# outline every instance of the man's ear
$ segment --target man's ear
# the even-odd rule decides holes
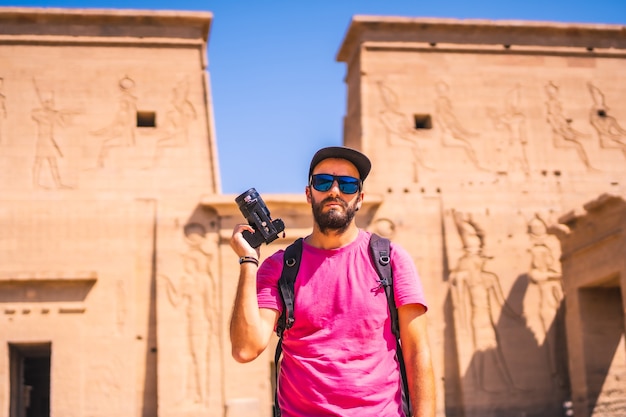
[[[358,199],[356,206],[356,211],[359,211],[362,205],[363,200],[364,196],[364,194],[365,193],[361,192]]]
[[[308,204],[309,203],[311,203],[311,193],[310,186],[305,186],[305,192]]]

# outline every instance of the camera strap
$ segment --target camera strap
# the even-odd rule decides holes
[[[402,399],[405,416],[411,416],[411,406],[405,365],[400,340],[400,334],[398,314],[394,296],[393,283],[393,276],[390,261],[390,240],[372,233],[369,246],[374,266],[380,279],[380,283],[385,292],[390,314],[391,324],[392,331],[396,340],[396,354],[400,369],[402,388]]]
[[[299,238],[285,249],[282,273],[279,279],[278,284],[284,307],[277,323],[276,333],[279,338],[275,352],[274,365],[273,385],[275,390],[273,407],[274,417],[281,417],[281,412],[278,405],[278,381],[279,363],[282,353],[282,338],[284,331],[292,327],[294,322],[295,280],[299,269],[302,252],[302,238]],[[372,233],[369,244],[370,254],[372,258],[372,262],[380,279],[381,286],[384,290],[389,308],[392,331],[396,339],[396,354],[400,369],[402,388],[402,394],[403,408],[406,416],[410,415],[411,406],[409,397],[408,384],[405,365],[401,348],[398,315],[394,297],[393,284],[393,279],[390,260],[390,240]]]
[[[279,363],[282,352],[282,337],[285,330],[291,328],[294,322],[294,303],[295,295],[294,290],[296,277],[299,269],[302,252],[302,245],[303,239],[299,238],[292,244],[287,247],[284,254],[282,273],[278,283],[281,296],[283,303],[283,310],[277,322],[276,332],[279,338],[275,352],[274,365],[274,379],[273,383],[275,392],[273,409],[274,413],[274,417],[281,417],[281,412],[278,406],[278,379]]]

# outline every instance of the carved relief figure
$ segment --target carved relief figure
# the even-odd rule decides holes
[[[442,129],[442,142],[444,146],[453,147],[459,147],[463,148],[473,164],[479,169],[483,169],[480,164],[476,153],[469,139],[478,135],[466,129],[457,118],[453,108],[452,102],[448,95],[449,91],[449,87],[444,81],[439,81],[436,87],[438,96],[435,101],[436,113],[440,128]]]
[[[35,187],[49,188],[41,183],[42,167],[47,163],[55,187],[59,189],[62,188],[70,188],[62,183],[58,165],[58,158],[63,157],[63,154],[55,138],[55,126],[65,127],[69,122],[71,116],[78,112],[66,110],[59,110],[55,109],[54,100],[54,93],[50,91],[44,93],[40,91],[35,80],[33,80],[34,85],[41,107],[32,110],[31,117],[37,124],[38,129],[33,170],[33,181]]]
[[[217,301],[217,290],[211,264],[216,245],[211,242],[204,226],[197,223],[191,223],[185,226],[185,233],[188,246],[188,251],[182,255],[183,259],[184,273],[179,282],[174,284],[169,278],[164,277],[168,296],[172,305],[184,309],[186,317],[186,329],[188,340],[190,357],[189,370],[191,379],[187,398],[197,404],[206,404],[208,399],[208,387],[210,348],[212,339],[217,337],[219,317],[219,307]]]
[[[118,355],[105,357],[98,356],[94,358],[90,364],[90,371],[86,373],[86,377],[87,383],[85,389],[91,396],[103,398],[103,401],[107,401],[116,402],[124,392],[124,388],[120,382],[119,371],[125,369],[125,363]],[[97,414],[98,405],[94,404],[90,404],[86,406],[94,411],[85,413],[89,415]]]
[[[414,176],[414,182],[418,182],[418,167],[420,166],[431,171],[435,169],[424,163],[423,156],[418,141],[418,135],[416,130],[412,128],[410,117],[406,115],[398,110],[398,98],[394,91],[388,87],[382,82],[378,80],[377,85],[380,94],[383,107],[379,114],[379,119],[384,126],[387,133],[387,138],[389,145],[393,146],[396,140],[411,147],[414,160],[413,166]]]
[[[581,160],[588,169],[594,169],[591,164],[587,154],[580,140],[589,136],[572,128],[572,119],[568,118],[563,114],[563,110],[559,96],[559,88],[551,81],[545,88],[548,98],[546,103],[547,109],[547,120],[552,129],[555,147],[560,148],[574,148]]]
[[[596,87],[592,83],[588,83],[588,87],[593,101],[593,105],[590,110],[589,116],[591,125],[596,129],[599,139],[600,145],[604,148],[620,148],[626,158],[626,129],[622,128],[616,119],[608,114],[609,109],[605,102],[604,94]]]
[[[550,236],[547,232],[547,225],[539,216],[535,216],[528,224],[528,233],[532,245],[529,250],[531,255],[531,267],[528,273],[530,284],[537,286],[539,297],[538,313],[540,328],[535,330],[539,343],[544,342],[547,349],[550,368],[553,376],[557,377],[556,344],[556,333],[548,331],[552,323],[556,318],[557,312],[563,299],[563,293],[560,266],[555,257],[549,243]]]
[[[510,371],[498,342],[497,322],[500,312],[505,312],[519,320],[519,315],[507,304],[500,285],[498,276],[494,273],[486,270],[485,265],[489,257],[484,252],[485,233],[469,215],[454,211],[453,215],[457,229],[462,241],[464,254],[459,258],[456,268],[452,271],[450,277],[452,296],[457,320],[464,330],[470,330],[474,351],[473,372],[478,386],[484,391],[491,392],[516,389]],[[494,376],[498,382],[493,382]]]
[[[386,218],[378,218],[373,224],[373,230],[379,235],[387,238],[391,238],[395,236],[396,230],[396,225],[394,221],[390,219]]]
[[[197,118],[197,113],[193,105],[189,99],[189,84],[187,78],[174,86],[170,109],[167,111],[165,119],[165,135],[156,142],[157,149],[168,147],[179,147],[187,145],[189,137],[189,131],[190,123]]]
[[[116,323],[119,334],[123,334],[123,329],[125,325],[127,316],[127,300],[126,293],[125,284],[123,280],[118,280],[116,283],[115,294],[116,292]]]
[[[0,78],[0,145],[2,145],[3,141],[3,136],[4,124],[7,116],[6,103],[6,97],[3,92],[4,80],[3,78]]]
[[[108,155],[110,149],[118,147],[130,147],[135,145],[135,133],[137,113],[137,98],[133,94],[133,90],[135,86],[135,81],[128,77],[124,77],[119,82],[120,96],[118,108],[114,118],[109,125],[95,131],[91,134],[102,138],[100,151],[98,157],[97,163],[99,168],[104,167],[104,162]]]
[[[521,112],[520,99],[521,93],[520,86],[518,85],[508,92],[505,97],[505,102],[504,111],[499,113],[494,109],[490,109],[488,112],[494,123],[496,128],[500,130],[504,129],[507,133],[506,137],[499,140],[496,146],[497,150],[500,155],[499,162],[501,163],[500,170],[505,171],[512,169],[521,169],[527,175],[529,175],[529,165],[526,153],[526,146],[528,142],[526,127],[526,116]]]

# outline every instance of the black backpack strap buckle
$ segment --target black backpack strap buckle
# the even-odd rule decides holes
[[[299,269],[302,252],[302,238],[299,238],[292,244],[287,247],[284,253],[284,257],[282,273],[279,279],[278,284],[279,289],[283,303],[283,311],[278,320],[276,331],[278,337],[282,337],[284,331],[292,327],[294,322],[294,305],[295,293],[294,295],[295,280]]]

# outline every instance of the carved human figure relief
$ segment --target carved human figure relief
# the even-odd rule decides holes
[[[497,130],[504,130],[507,134],[496,141],[496,149],[499,155],[498,160],[499,165],[498,170],[503,171],[516,170],[521,169],[525,175],[529,175],[529,165],[526,150],[526,146],[528,142],[527,136],[526,119],[525,115],[521,112],[521,89],[519,84],[505,94],[504,108],[503,112],[499,112],[495,109],[489,109],[488,113],[494,124]]]
[[[396,225],[394,221],[390,219],[386,218],[378,218],[373,224],[373,231],[381,236],[392,239],[394,237],[396,232]]]
[[[589,170],[596,170],[592,166],[586,151],[581,141],[589,136],[573,128],[571,119],[565,116],[563,110],[559,95],[559,89],[552,81],[545,86],[547,97],[546,105],[547,107],[547,120],[553,132],[553,141],[556,148],[574,148],[580,159]]]
[[[473,219],[471,215],[453,211],[454,221],[463,245],[463,255],[458,259],[457,264],[450,274],[451,293],[457,322],[462,330],[470,335],[474,350],[471,373],[473,372],[477,386],[485,392],[511,391],[516,389],[510,370],[500,346],[497,325],[500,313],[506,313],[520,320],[519,315],[507,303],[500,285],[498,276],[486,269],[486,262],[491,257],[484,253],[485,233]],[[498,383],[493,383],[494,378],[498,378]]]
[[[187,400],[197,404],[207,404],[209,392],[209,377],[210,347],[213,339],[218,336],[219,311],[217,286],[212,269],[213,254],[217,251],[216,236],[207,233],[205,227],[198,223],[190,223],[185,226],[185,236],[188,249],[182,256],[184,273],[176,283],[164,276],[168,298],[174,307],[183,309],[186,321],[185,325],[189,350]]]
[[[0,147],[3,143],[4,133],[4,128],[7,116],[6,101],[6,97],[3,92],[4,83],[4,79],[0,77]]]
[[[89,372],[86,372],[85,379],[86,379],[85,390],[92,398],[102,398],[102,401],[106,401],[117,402],[123,394],[124,388],[120,382],[119,372],[126,370],[127,366],[121,358],[116,355],[104,357],[100,355],[90,358],[89,367]],[[88,404],[87,408],[93,407],[95,415],[98,407],[96,404]],[[87,415],[93,415],[88,412]]]
[[[437,96],[435,100],[436,119],[441,130],[442,144],[447,147],[459,147],[464,149],[471,162],[479,169],[484,170],[480,163],[476,151],[469,140],[479,135],[466,129],[458,119],[451,100],[449,96],[449,87],[447,83],[440,81],[436,84]]]
[[[119,81],[118,86],[120,93],[117,111],[112,121],[106,126],[92,132],[90,132],[101,140],[97,163],[98,168],[104,167],[105,162],[111,149],[119,147],[131,147],[135,145],[135,132],[137,120],[137,98],[132,94],[135,86],[135,81],[128,77],[124,77]]]
[[[71,188],[63,183],[61,177],[58,164],[58,159],[64,156],[63,152],[55,138],[56,130],[57,127],[66,127],[70,122],[72,116],[79,112],[75,111],[55,108],[54,97],[54,91],[41,91],[36,81],[33,78],[33,85],[39,101],[39,107],[32,109],[31,116],[37,125],[37,136],[35,152],[35,158],[33,166],[33,183],[36,188],[50,188],[42,182],[43,167],[47,166],[52,179],[53,185],[55,189]]]
[[[557,377],[556,342],[557,333],[548,331],[553,323],[553,321],[558,319],[557,313],[563,299],[562,276],[560,265],[549,241],[555,238],[547,233],[547,226],[545,221],[537,214],[528,224],[527,230],[531,243],[529,250],[531,257],[531,263],[528,275],[530,285],[536,286],[539,299],[536,312],[540,326],[531,326],[539,344],[545,344],[548,354],[548,359],[552,376]]]
[[[420,148],[418,132],[412,126],[412,122],[411,117],[401,112],[398,108],[398,98],[395,92],[381,81],[376,83],[381,98],[382,108],[379,113],[379,119],[385,128],[388,145],[392,146],[397,143],[405,144],[410,146],[414,160],[413,165],[413,178],[414,182],[418,182],[418,171],[419,167],[432,171],[435,169],[427,165],[423,159],[423,153]]]
[[[195,108],[189,99],[189,83],[187,79],[183,79],[173,88],[170,108],[166,111],[164,126],[164,132],[161,137],[157,140],[156,144],[155,161],[160,156],[160,152],[165,148],[186,146],[189,142],[189,131],[192,121],[197,118],[197,113]]]
[[[125,286],[125,282],[122,280],[118,280],[115,287],[116,307],[115,311],[116,315],[116,325],[118,334],[123,334],[123,330],[126,322],[127,316],[127,299]]]
[[[604,148],[620,148],[626,158],[626,129],[622,128],[616,118],[609,115],[609,108],[605,102],[605,97],[601,90],[591,83],[587,83],[593,102],[589,115],[591,124],[595,129],[598,135],[600,146]]]

